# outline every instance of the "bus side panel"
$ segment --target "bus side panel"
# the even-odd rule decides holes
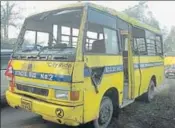
[[[162,84],[164,77],[164,72],[163,59],[161,57],[151,56],[153,57],[149,56],[144,56],[140,57],[141,74],[141,80],[140,95],[146,92],[147,92],[149,84],[150,81],[153,76],[155,76],[157,85],[158,87],[161,83]],[[136,72],[140,71],[139,70],[137,67]],[[138,91],[139,93],[139,86],[137,86]],[[137,76],[135,76],[135,79],[137,79]],[[136,60],[135,63],[138,63]]]
[[[140,77],[141,77],[140,72],[141,71],[137,69],[139,68],[134,67],[134,76],[135,84],[134,88],[135,86],[134,91],[135,89],[134,93],[135,91],[134,96],[135,98],[139,96],[139,94],[138,93],[141,80]],[[133,57],[133,61],[134,65],[135,65],[139,63],[138,58],[139,57]]]
[[[121,105],[123,96],[122,94],[123,86],[123,71],[120,72],[107,73],[103,73],[101,82],[100,83],[98,86],[98,89],[99,93],[96,93],[95,88],[91,80],[91,76],[89,76],[85,77],[84,82],[85,91],[84,92],[84,121],[85,123],[93,120],[94,119],[98,118],[100,106],[101,101],[106,91],[111,88],[116,88],[117,91],[118,89],[119,95],[119,102]],[[110,65],[122,65],[122,57],[120,56],[98,56],[100,57],[92,56],[85,56],[85,57],[88,61],[86,64],[90,67],[110,67]],[[117,100],[116,102],[118,102]]]

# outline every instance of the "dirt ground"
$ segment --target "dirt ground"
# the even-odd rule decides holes
[[[118,123],[119,124],[119,128],[175,128],[175,80],[170,79],[165,81],[165,85],[163,86],[167,86],[167,88],[157,94],[153,102],[149,103],[138,102],[138,101],[132,104],[121,110],[121,112]],[[111,128],[116,128],[117,124],[116,125],[116,120],[114,119],[110,127]]]

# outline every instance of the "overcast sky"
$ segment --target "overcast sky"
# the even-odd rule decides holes
[[[150,9],[153,13],[156,18],[160,23],[161,26],[166,26],[169,28],[174,25],[175,27],[175,16],[174,18],[175,12],[175,1],[150,1],[149,0],[148,5]],[[74,3],[77,1],[18,1],[17,3],[20,8],[23,8],[22,13],[25,17],[36,13],[41,12],[48,10],[55,9],[60,6],[64,4]],[[135,5],[139,2],[137,1],[89,1],[91,2],[112,8],[119,11],[122,11],[127,8]],[[11,32],[9,34],[10,37],[14,37],[19,32],[14,32],[11,28]]]

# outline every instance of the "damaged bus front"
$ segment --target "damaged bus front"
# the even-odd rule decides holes
[[[83,68],[84,64],[81,60],[82,56],[82,47],[81,43],[83,38],[84,18],[86,17],[85,12],[82,6],[78,6],[76,7],[70,7],[38,14],[27,18],[24,23],[23,28],[22,28],[11,59],[9,62],[7,70],[6,75],[9,79],[9,89],[6,93],[6,97],[8,102],[10,106],[17,108],[19,107],[38,114],[42,115],[43,118],[50,121],[62,124],[73,125],[78,125],[83,122],[83,93],[81,89],[84,76]]]

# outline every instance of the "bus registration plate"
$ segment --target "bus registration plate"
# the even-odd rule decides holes
[[[22,99],[21,102],[21,107],[26,110],[28,111],[32,111],[32,102],[28,100],[24,99]]]

